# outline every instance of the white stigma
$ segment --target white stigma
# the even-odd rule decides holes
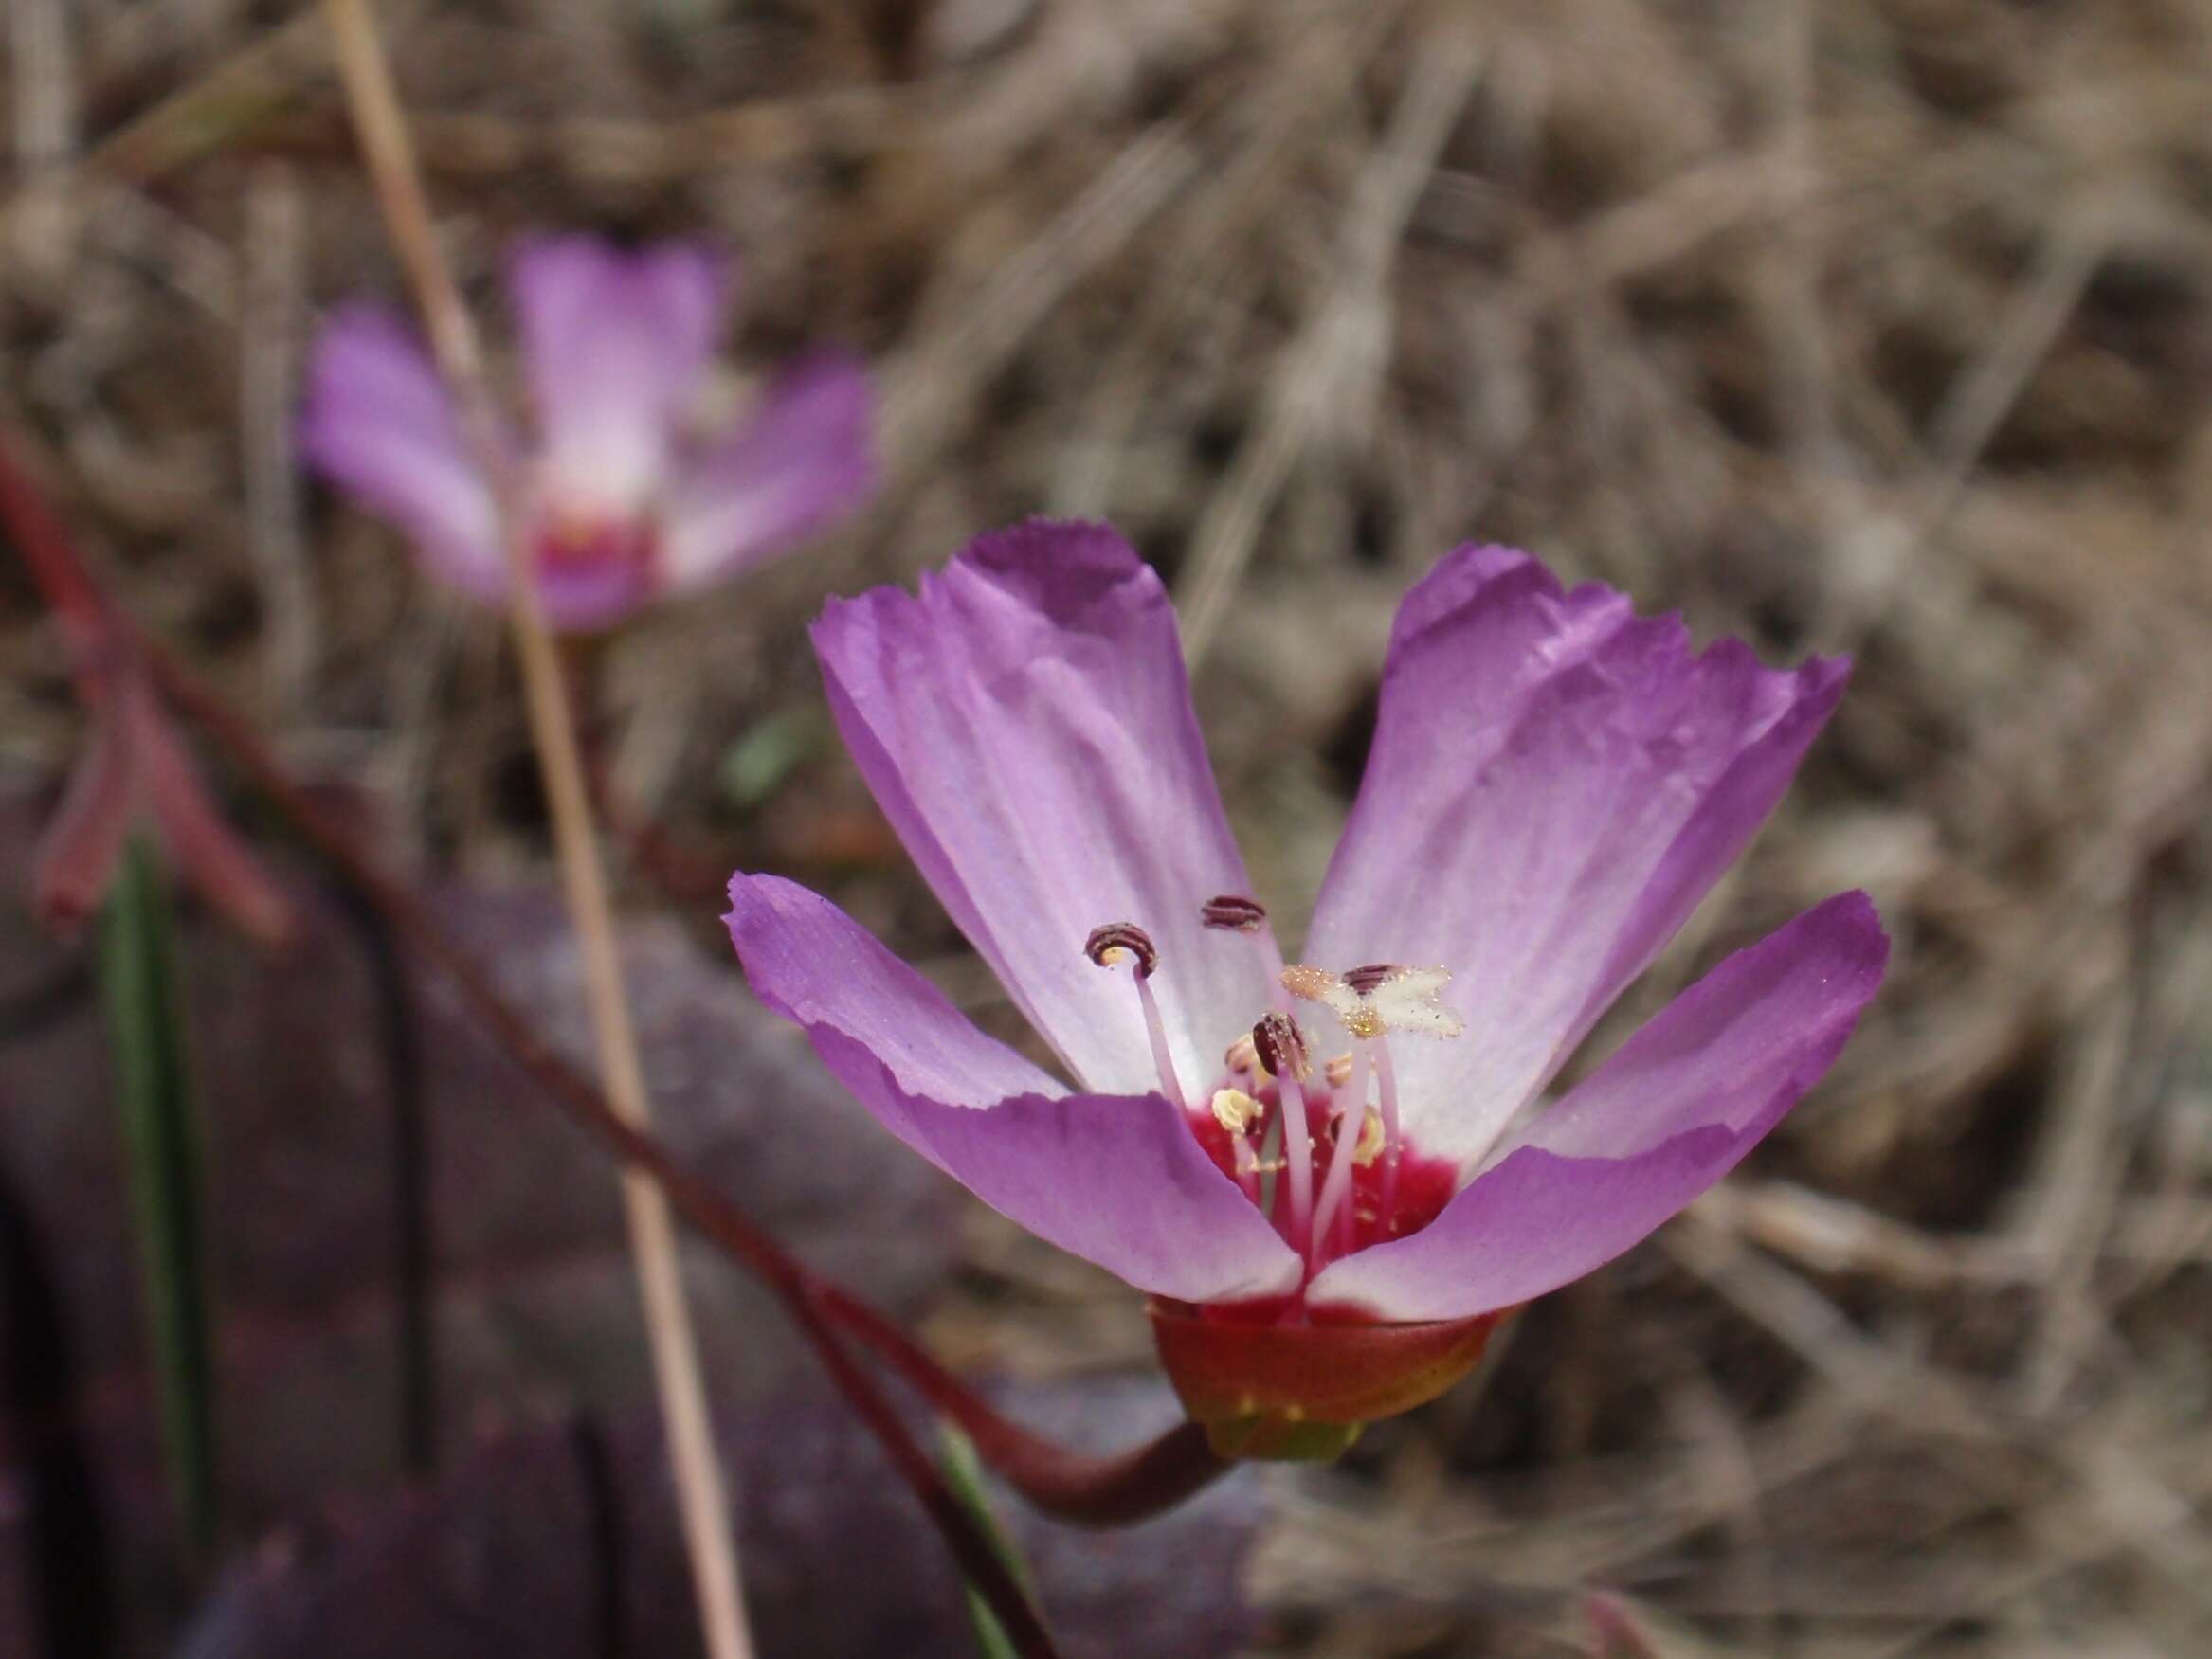
[[[1338,1016],[1355,1041],[1341,1109],[1336,1114],[1335,1148],[1317,1208],[1309,1249],[1311,1271],[1317,1271],[1333,1221],[1349,1222],[1352,1168],[1384,1160],[1380,1212],[1386,1228],[1394,1224],[1403,1145],[1395,1069],[1387,1037],[1395,1032],[1446,1039],[1461,1036],[1465,1024],[1440,998],[1451,976],[1445,968],[1376,964],[1355,967],[1341,975],[1300,964],[1281,971],[1279,983],[1296,998],[1321,1003]],[[1379,1110],[1370,1117],[1367,1104],[1370,1068],[1377,1087]]]
[[[1320,1002],[1337,1014],[1355,1039],[1368,1039],[1397,1031],[1451,1039],[1464,1032],[1463,1021],[1439,999],[1451,975],[1445,968],[1380,965],[1354,969],[1341,976],[1303,965],[1287,967],[1280,976],[1283,986],[1298,999]]]

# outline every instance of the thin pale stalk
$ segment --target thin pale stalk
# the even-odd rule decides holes
[[[476,456],[499,499],[508,565],[510,608],[529,718],[552,820],[565,899],[583,953],[588,1006],[603,1087],[622,1122],[635,1128],[650,1123],[648,1096],[620,964],[610,903],[566,683],[531,567],[526,521],[485,386],[475,330],[439,248],[410,141],[367,0],[328,0],[340,66],[360,145],[392,237],[408,272],[442,370],[463,407]],[[623,1178],[624,1199],[702,1625],[711,1659],[749,1659],[754,1650],[745,1614],[735,1541],[668,1204],[648,1178],[631,1169]]]
[[[490,974],[411,892],[382,870],[337,816],[298,786],[268,745],[199,679],[152,641],[138,641],[161,688],[180,710],[195,720],[305,839],[388,917],[397,934],[446,974],[465,1008],[548,1099],[622,1159],[650,1175],[677,1209],[729,1257],[759,1279],[783,1305],[865,1421],[875,1426],[877,1405],[854,1397],[854,1376],[831,1332],[842,1331],[873,1351],[934,1409],[970,1434],[985,1461],[1036,1507],[1060,1519],[1093,1525],[1122,1525],[1164,1512],[1231,1468],[1206,1452],[1204,1431],[1187,1422],[1130,1452],[1102,1457],[1072,1452],[1011,1423],[862,1299],[805,1267],[713,1188],[691,1173],[653,1136],[622,1122],[593,1083],[546,1045],[525,1014],[498,989]]]
[[[645,1172],[669,1197],[671,1204],[731,1261],[757,1278],[784,1307],[839,1391],[937,1528],[963,1573],[988,1596],[1026,1659],[1050,1659],[1054,1650],[1032,1607],[897,1413],[845,1349],[838,1326],[884,1356],[931,1402],[975,1436],[982,1456],[1040,1510],[1074,1521],[1109,1525],[1140,1520],[1170,1507],[1226,1469],[1207,1453],[1204,1433],[1186,1423],[1133,1452],[1100,1459],[1060,1448],[1014,1425],[907,1339],[883,1316],[806,1268],[646,1133],[622,1122],[599,1088],[549,1047],[526,1015],[498,989],[489,971],[457,942],[414,893],[383,869],[344,819],[299,783],[254,727],[112,603],[9,452],[13,435],[0,428],[0,512],[49,606],[90,623],[145,671],[168,701],[190,718],[300,837],[388,921],[398,937],[447,977],[464,1009],[535,1086],[525,1096],[558,1109],[613,1156]]]

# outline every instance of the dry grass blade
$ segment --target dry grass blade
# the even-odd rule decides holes
[[[426,319],[441,368],[465,408],[477,460],[499,496],[507,550],[511,611],[532,729],[553,824],[565,897],[586,967],[587,996],[604,1090],[626,1122],[643,1127],[650,1122],[647,1090],[622,967],[597,833],[584,782],[574,712],[538,591],[525,512],[498,429],[473,326],[438,247],[408,135],[367,0],[330,0],[329,14],[365,155]],[[644,1172],[628,1168],[621,1180],[693,1578],[712,1659],[748,1659],[754,1650],[746,1618],[731,1505],[716,1446],[668,1200]]]
[[[1347,427],[1360,426],[1359,409],[1372,406],[1374,380],[1387,352],[1391,317],[1387,290],[1394,250],[1473,86],[1481,62],[1480,36],[1472,22],[1459,21],[1429,38],[1387,133],[1356,181],[1332,279],[1306,324],[1283,352],[1258,425],[1238,453],[1195,529],[1189,565],[1177,597],[1186,652],[1193,666],[1204,659],[1235,595],[1264,520],[1301,453],[1332,418]]]

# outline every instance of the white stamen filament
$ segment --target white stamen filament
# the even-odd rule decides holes
[[[1257,1203],[1259,1197],[1259,1164],[1257,1156],[1248,1140],[1240,1135],[1232,1138],[1231,1143],[1237,1178],[1247,1199]]]
[[[1313,1206],[1313,1163],[1305,1098],[1301,1085],[1287,1067],[1278,1079],[1283,1146],[1288,1179],[1290,1209],[1290,1233],[1294,1238],[1306,1235]]]
[[[1402,1145],[1397,1087],[1393,1063],[1386,1038],[1378,1037],[1372,1043],[1374,1063],[1379,1086],[1379,1107],[1385,1140],[1381,1213],[1385,1229],[1395,1231]]]
[[[1346,1086],[1335,1093],[1332,1101],[1336,1127],[1333,1155],[1316,1209],[1308,1252],[1309,1272],[1318,1272],[1333,1232],[1344,1231],[1332,1225],[1341,1217],[1348,1221],[1356,1144],[1364,1125],[1369,1072],[1368,1042],[1355,1042]],[[1349,1239],[1338,1241],[1340,1251],[1349,1244]]]
[[[1174,1069],[1162,1017],[1148,975],[1133,961],[1132,973],[1146,1023],[1162,1092],[1178,1107],[1188,1109],[1188,1102],[1182,1090]]]
[[[1297,1000],[1320,1002],[1338,1017],[1353,1039],[1352,1054],[1326,1062],[1334,1151],[1315,1194],[1315,1151],[1299,1076],[1277,1077],[1282,1118],[1269,1128],[1268,1149],[1258,1163],[1273,1210],[1273,1172],[1278,1166],[1288,1173],[1289,1214],[1278,1218],[1292,1242],[1304,1241],[1309,1274],[1318,1271],[1330,1254],[1352,1249],[1362,1217],[1378,1222],[1384,1236],[1395,1235],[1405,1145],[1394,1063],[1386,1037],[1394,1032],[1448,1039],[1463,1035],[1466,1023],[1441,997],[1452,975],[1444,968],[1375,962],[1336,973],[1305,964],[1285,968],[1280,949],[1258,902],[1229,893],[1210,901],[1201,911],[1206,925],[1242,933],[1259,948],[1269,976],[1269,1014],[1254,1031],[1262,1045],[1256,1066],[1242,1038],[1226,1055],[1230,1076],[1249,1076],[1255,1089],[1267,1075],[1265,1028],[1278,1020],[1296,1032],[1290,1009]],[[1372,1215],[1355,1199],[1355,1170],[1381,1158],[1379,1200]],[[1368,1124],[1369,1089],[1379,1095],[1372,1130]]]

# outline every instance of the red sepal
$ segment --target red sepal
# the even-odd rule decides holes
[[[1475,1367],[1496,1327],[1514,1310],[1506,1309],[1455,1322],[1292,1324],[1238,1320],[1235,1309],[1214,1309],[1156,1298],[1149,1306],[1161,1362],[1191,1419],[1206,1427],[1212,1449],[1223,1457],[1327,1460],[1348,1449],[1365,1423],[1402,1413],[1441,1396]]]

